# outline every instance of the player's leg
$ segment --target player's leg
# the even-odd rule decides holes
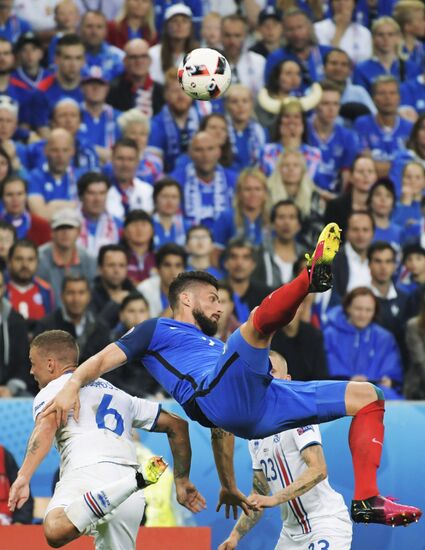
[[[309,292],[322,292],[331,288],[332,275],[330,265],[339,248],[340,240],[340,229],[334,222],[325,227],[320,235],[314,252],[311,257],[307,255],[307,268],[300,273],[295,279],[279,288],[266,297],[262,302],[251,314],[247,322],[243,324],[240,330],[243,337],[249,344],[255,347],[267,347],[274,332],[278,329],[288,324],[293,318],[299,306]]]

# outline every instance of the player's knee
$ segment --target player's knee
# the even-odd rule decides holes
[[[44,532],[46,540],[49,546],[53,548],[59,548],[65,545],[69,542],[69,537],[64,536],[63,532],[50,522],[45,522],[44,527]]]

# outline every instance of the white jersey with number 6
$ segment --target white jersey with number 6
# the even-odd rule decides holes
[[[161,409],[160,404],[131,396],[111,384],[107,381],[100,378],[81,388],[79,395],[81,405],[78,424],[72,417],[72,410],[69,414],[67,425],[56,432],[56,445],[61,457],[60,476],[71,470],[103,462],[110,462],[124,465],[137,466],[137,461],[131,431],[133,426],[147,430],[153,429]],[[34,400],[33,409],[33,415],[34,421],[50,400],[55,397],[69,379],[72,373],[66,373],[48,384],[38,393]]]

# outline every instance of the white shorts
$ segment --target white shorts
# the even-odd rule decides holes
[[[95,537],[96,550],[130,550],[135,548],[138,530],[143,516],[145,501],[142,490],[133,494],[112,512],[108,514],[91,530],[90,534]],[[128,476],[135,469],[131,466],[105,462],[77,469],[67,472],[56,485],[54,493],[45,513],[45,518],[51,510],[57,508],[64,508],[77,498],[82,496],[85,492],[100,488],[112,482]]]
[[[310,520],[312,530],[309,534],[292,535],[285,531],[285,527],[283,528],[276,546],[274,550],[350,550],[352,539],[352,524],[348,515],[340,515],[332,517],[321,518],[314,521]]]

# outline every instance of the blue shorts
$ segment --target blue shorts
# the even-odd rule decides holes
[[[217,426],[246,439],[262,438],[286,430],[308,424],[325,422],[346,416],[345,393],[348,382],[330,381],[297,382],[275,379],[270,375],[269,348],[256,348],[247,343],[238,329],[232,335],[228,341],[224,352],[213,371],[194,395],[190,416],[204,424]]]

